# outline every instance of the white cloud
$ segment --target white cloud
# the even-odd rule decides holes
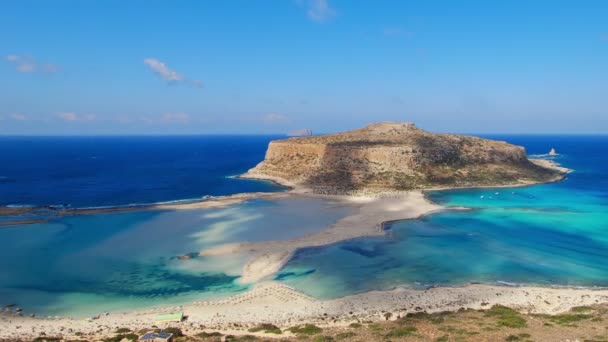
[[[202,82],[198,80],[188,79],[179,73],[174,70],[170,68],[163,62],[157,59],[153,58],[145,58],[144,62],[149,68],[153,72],[161,78],[169,83],[173,84],[180,83],[186,84],[196,88],[202,88]]]
[[[144,62],[152,71],[165,80],[169,82],[178,82],[183,81],[184,77],[175,71],[170,69],[166,64],[156,59],[152,58],[145,58]]]
[[[23,121],[27,120],[27,117],[25,115],[18,113],[14,113],[10,115],[11,118],[16,121]]]
[[[97,117],[93,114],[89,114],[81,115],[74,112],[60,112],[62,113],[57,113],[57,117],[62,120],[68,122],[77,122],[94,121]]]
[[[332,8],[327,0],[299,0],[300,3],[303,4],[306,9],[308,17],[314,21],[319,22],[323,22],[331,18],[335,15],[335,10]]]
[[[281,114],[271,113],[269,114],[268,114],[263,117],[263,121],[267,123],[276,123],[287,122],[289,118]]]
[[[10,63],[12,63],[17,71],[23,73],[54,73],[58,71],[58,66],[51,64],[38,63],[34,58],[27,56],[11,55],[7,55],[6,60]]]
[[[180,112],[169,113],[163,114],[159,116],[151,116],[139,117],[138,120],[145,123],[150,124],[185,124],[191,122],[191,118],[189,114]]]

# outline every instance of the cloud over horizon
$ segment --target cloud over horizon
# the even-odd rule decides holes
[[[23,114],[18,113],[14,113],[10,115],[11,118],[16,121],[23,121],[27,120],[27,117]]]
[[[9,63],[13,64],[16,70],[21,73],[54,73],[58,71],[58,67],[53,64],[43,63],[39,63],[33,58],[29,56],[11,55],[7,55],[6,59]]]
[[[143,116],[136,120],[149,124],[186,124],[191,122],[191,118],[189,114],[181,112],[170,112],[157,116],[158,115],[150,116]],[[131,123],[135,121],[133,120],[129,119],[122,122],[124,123]]]
[[[198,80],[194,80],[188,79],[184,76],[176,71],[170,68],[163,62],[155,58],[144,58],[144,64],[148,66],[149,69],[162,79],[168,83],[171,84],[183,83],[197,88],[202,88],[202,82]]]
[[[68,122],[82,122],[93,121],[96,119],[96,115],[92,114],[85,114],[85,115],[74,113],[76,112],[61,112],[56,114],[57,117],[62,120]]]
[[[188,114],[184,113],[166,113],[161,117],[160,121],[166,123],[177,123],[184,124],[189,122],[190,121],[190,117]]]

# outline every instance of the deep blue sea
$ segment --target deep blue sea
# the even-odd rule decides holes
[[[269,141],[281,137],[273,136],[164,136],[132,137],[0,137],[0,205],[70,205],[74,207],[89,207],[152,203],[178,200],[199,199],[204,196],[225,195],[243,192],[278,191],[282,188],[272,183],[229,178],[229,176],[243,173],[263,159]]]
[[[574,170],[563,182],[519,188],[438,191],[427,194],[432,200],[447,206],[465,206],[471,211],[448,210],[419,219],[393,223],[387,236],[362,238],[323,247],[300,250],[274,278],[321,298],[333,298],[355,293],[397,287],[456,286],[471,283],[517,283],[572,286],[608,286],[608,136],[490,136],[524,146],[530,155],[552,159]],[[37,224],[0,227],[0,305],[14,303],[31,313],[78,316],[171,303],[182,303],[243,292],[252,285],[239,283],[240,271],[249,256],[237,255],[176,260],[176,256],[231,242],[289,239],[319,231],[353,210],[325,199],[291,199],[273,201],[255,200],[223,208],[173,211],[149,211],[64,217]],[[76,207],[88,207],[182,200],[242,192],[283,190],[272,183],[229,178],[243,172],[263,159],[268,142],[275,137],[213,137],[43,137],[0,137],[0,204],[69,204]],[[554,146],[559,154],[556,158],[545,155]]]

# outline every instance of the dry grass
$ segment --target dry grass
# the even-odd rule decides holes
[[[384,317],[376,322],[354,322],[341,327],[320,327],[310,324],[303,324],[289,328],[280,328],[270,324],[265,324],[249,329],[243,328],[242,335],[238,336],[226,335],[220,332],[184,332],[185,336],[176,338],[177,342],[246,341],[307,341],[311,342],[344,341],[362,342],[381,341],[385,342],[412,341],[447,342],[480,341],[534,342],[547,341],[567,341],[608,342],[608,305],[575,307],[570,312],[554,315],[525,314],[504,306],[494,306],[484,311],[470,310],[461,310],[457,312],[445,312],[430,314],[422,312],[413,313],[401,318],[390,317],[394,320],[386,321]],[[36,341],[60,341],[50,336],[42,336]],[[268,332],[263,336],[253,336],[252,333]],[[121,335],[118,331],[115,338]]]

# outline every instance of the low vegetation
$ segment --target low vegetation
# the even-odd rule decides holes
[[[280,328],[275,325],[267,323],[263,323],[253,328],[249,329],[249,332],[262,332],[276,334],[281,334],[282,332]]]
[[[407,326],[409,327],[400,327],[390,331],[389,333],[384,336],[387,338],[394,338],[411,336],[415,335],[418,329],[417,328],[412,326]]]
[[[312,324],[305,324],[305,325],[293,327],[289,329],[289,331],[295,334],[312,335],[321,333],[324,330]]]
[[[390,316],[380,312],[375,320],[360,320],[353,317],[353,321],[330,327],[321,327],[311,324],[302,324],[283,330],[278,326],[268,323],[247,327],[235,325],[234,330],[241,332],[231,335],[215,331],[195,331],[187,325],[162,329],[154,327],[137,332],[162,331],[174,333],[175,342],[214,342],[225,341],[234,342],[263,341],[268,342],[291,341],[322,342],[387,342],[412,341],[447,342],[479,341],[518,342],[547,341],[567,341],[608,342],[608,322],[608,305],[582,306],[573,308],[571,311],[554,315],[526,314],[505,306],[486,304],[487,310],[462,309],[455,312],[428,313],[421,311],[406,314],[402,312],[393,312]],[[114,328],[102,342],[137,341],[137,335],[126,328]],[[78,342],[92,339],[85,335],[70,340],[42,334],[33,341],[40,342]]]
[[[498,319],[497,324],[503,326],[513,328],[523,328],[527,326],[527,322],[516,310],[503,306],[499,305],[495,305],[490,309],[486,311],[485,315],[488,317],[494,317]]]
[[[131,341],[136,342],[138,339],[138,335],[137,335],[133,333],[128,333],[126,334],[119,334],[112,337],[109,337],[102,340],[104,342],[116,342]]]

